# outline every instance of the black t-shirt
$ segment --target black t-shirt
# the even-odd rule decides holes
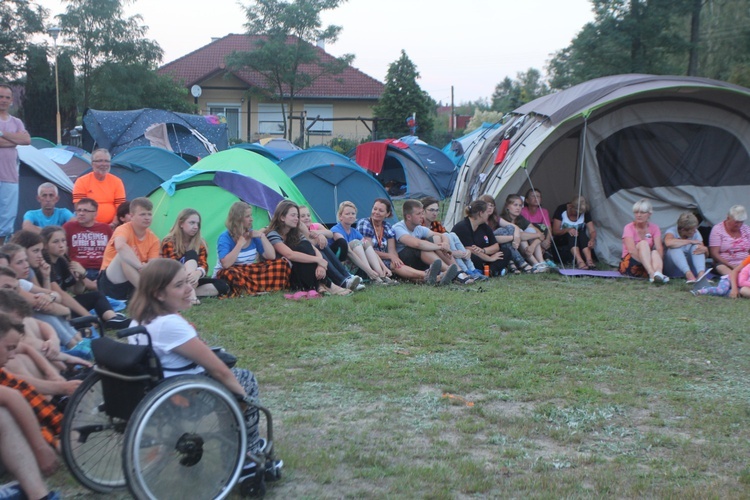
[[[485,223],[481,224],[475,231],[472,228],[469,218],[465,218],[454,226],[452,230],[458,237],[462,244],[467,247],[470,246],[475,245],[481,248],[486,248],[498,242],[497,241],[490,227]]]
[[[51,282],[56,282],[64,291],[75,285],[76,281],[70,270],[68,262],[63,258],[58,258],[54,264],[51,264],[50,279]]]

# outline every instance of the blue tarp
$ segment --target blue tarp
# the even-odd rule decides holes
[[[113,156],[121,152],[136,146],[151,146],[150,141],[143,135],[151,125],[162,123],[166,124],[170,144],[175,153],[181,154],[185,153],[201,158],[207,156],[209,152],[201,141],[194,136],[191,130],[195,130],[208,139],[220,151],[227,149],[228,145],[227,124],[217,122],[216,117],[193,115],[162,110],[146,108],[140,110],[124,111],[102,111],[90,109],[83,115],[83,148],[91,151],[96,148],[107,148]]]

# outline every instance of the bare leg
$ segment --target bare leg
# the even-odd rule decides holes
[[[5,466],[18,481],[26,496],[33,499],[43,498],[49,493],[41,474],[38,464],[29,444],[25,438],[23,433],[10,413],[4,408],[0,408],[0,458]]]
[[[636,246],[637,261],[640,261],[647,273],[650,279],[653,279],[655,271],[657,272],[652,263],[652,258],[653,254],[646,240],[641,240]]]
[[[436,252],[430,251],[420,251],[420,257],[422,261],[429,266],[435,261],[440,259]],[[445,262],[441,260],[441,271],[447,270],[448,266]]]
[[[385,271],[385,267],[381,260],[375,252],[371,242],[368,240],[364,240],[363,245],[364,252],[367,261],[371,268],[377,273],[379,277],[383,277],[387,275]]]
[[[720,264],[716,266],[715,265],[714,269],[717,273],[723,276],[723,275],[727,275],[731,273],[732,272],[732,268],[724,264]]]
[[[138,270],[128,264],[117,254],[106,270],[107,278],[114,284],[120,284],[128,281],[135,287],[137,287],[139,282],[139,275]]]
[[[376,271],[370,267],[363,247],[361,241],[355,240],[349,243],[349,258],[355,266],[359,267],[363,271],[372,279],[375,279],[380,277]]]
[[[425,281],[425,271],[421,271],[405,265],[400,266],[402,267],[392,269],[393,273],[401,278],[407,279],[413,281],[421,283]]]
[[[654,272],[663,272],[663,262],[662,258],[656,250],[651,250],[651,261],[653,268]]]

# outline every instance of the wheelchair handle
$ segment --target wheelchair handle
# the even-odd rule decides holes
[[[150,336],[147,330],[144,326],[138,325],[140,326],[136,326],[117,331],[116,336],[121,339],[134,335],[139,334],[144,334],[148,337],[150,343]]]
[[[83,316],[81,317],[75,318],[68,321],[68,322],[75,330],[82,328],[93,325],[98,325],[99,321],[98,317],[94,316]]]

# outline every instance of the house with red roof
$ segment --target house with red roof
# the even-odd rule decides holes
[[[158,69],[159,74],[168,75],[191,91],[202,114],[212,114],[226,117],[230,139],[251,142],[267,137],[282,136],[284,113],[280,102],[258,97],[259,93],[251,90],[266,88],[264,76],[248,68],[238,71],[228,69],[224,61],[234,51],[242,52],[251,51],[256,37],[240,34],[229,34],[167,64]],[[293,120],[293,139],[297,140],[303,127],[307,130],[305,139],[310,145],[327,144],[332,138],[363,139],[370,135],[372,110],[384,90],[384,84],[350,65],[339,75],[323,75],[311,85],[297,92],[294,105],[294,116],[305,113],[305,121]],[[316,48],[323,63],[334,59],[320,47]]]

